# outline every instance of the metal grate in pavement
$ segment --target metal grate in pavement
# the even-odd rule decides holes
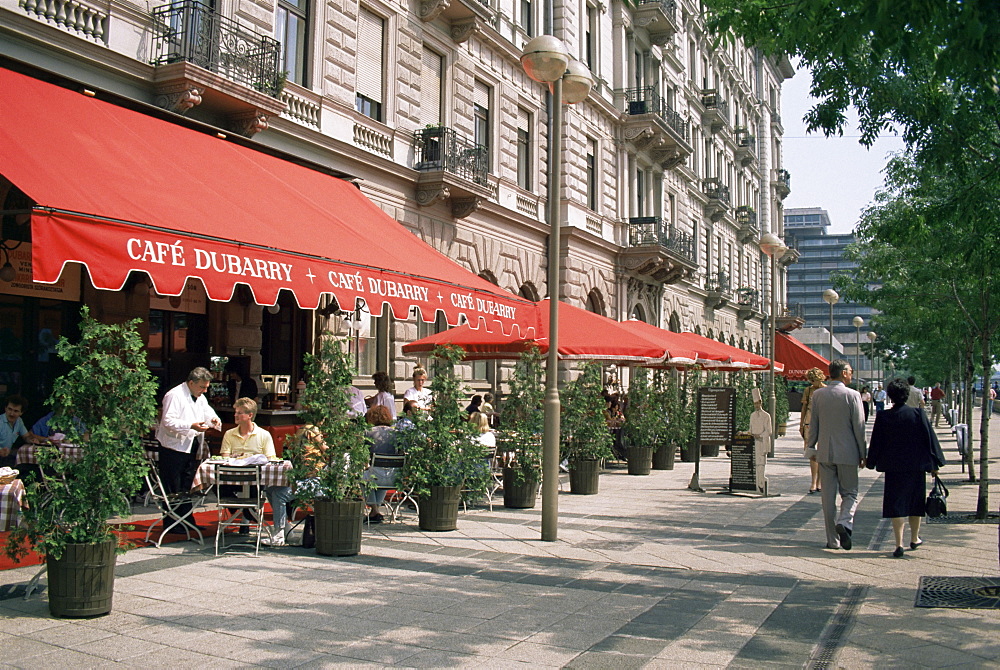
[[[930,524],[1000,524],[1000,514],[992,513],[987,514],[986,518],[981,519],[976,517],[974,513],[956,513],[952,512],[944,516],[933,518],[927,518],[926,522]]]
[[[598,550],[623,551],[629,551],[640,546],[643,543],[636,541],[619,541],[609,540],[605,541],[599,540],[589,540],[580,542],[574,543],[574,547]]]
[[[867,587],[855,585],[850,587],[830,623],[824,631],[817,646],[805,667],[809,670],[823,670],[834,666],[836,657],[839,652],[854,621],[857,611],[867,594]]]
[[[1000,578],[992,577],[945,577],[925,576],[920,579],[914,607],[935,608],[1000,609]]]
[[[883,518],[877,526],[867,547],[869,551],[881,551],[884,543],[892,534],[891,520]]]

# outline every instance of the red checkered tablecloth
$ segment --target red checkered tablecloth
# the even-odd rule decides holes
[[[16,465],[27,464],[38,465],[38,451],[41,445],[29,444],[25,443],[17,450]],[[64,457],[73,460],[79,460],[82,456],[83,447],[76,445],[64,444],[57,446]],[[141,441],[148,459],[158,462],[160,445],[157,441],[143,438]],[[204,460],[210,457],[210,451],[207,443],[202,443],[196,456],[197,460]]]
[[[20,479],[15,479],[10,484],[0,485],[0,531],[5,531],[9,530],[16,525],[17,516],[21,508],[22,498],[25,491],[23,484]]]
[[[289,486],[288,472],[291,468],[291,464],[288,460],[277,463],[269,463],[261,466],[262,486]],[[192,490],[201,490],[217,483],[216,470],[217,465],[227,465],[218,461],[204,461],[199,467],[195,475],[192,486]],[[226,484],[223,480],[221,483]]]

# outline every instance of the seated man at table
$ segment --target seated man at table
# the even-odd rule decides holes
[[[237,458],[261,454],[269,458],[275,458],[276,454],[271,434],[253,422],[258,408],[256,401],[247,397],[241,397],[235,401],[233,407],[236,426],[224,433],[220,455]],[[234,495],[238,487],[222,485],[220,489],[220,495],[229,496]],[[250,510],[243,510],[244,518],[253,523],[258,521],[252,518]],[[244,525],[239,527],[239,535],[249,535],[249,527]],[[257,495],[255,490],[251,495]]]
[[[14,444],[18,437],[22,438],[25,442],[39,444],[45,441],[26,428],[21,417],[27,403],[25,399],[17,394],[6,397],[4,418],[0,422],[0,467],[14,467],[16,463]]]
[[[375,458],[381,455],[396,456],[397,452],[395,445],[395,432],[393,419],[387,408],[380,406],[373,406],[366,415],[366,420],[372,427],[366,432],[366,436],[371,443],[370,449]],[[373,465],[366,470],[365,479],[375,483],[379,488],[369,493],[366,500],[370,507],[368,518],[369,523],[381,523],[383,519],[380,509],[387,492],[387,488],[395,485],[398,468]]]

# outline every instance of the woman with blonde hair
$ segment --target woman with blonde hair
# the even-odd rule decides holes
[[[800,434],[805,441],[807,437],[812,407],[812,395],[815,390],[825,387],[826,374],[821,369],[814,367],[806,372],[806,378],[812,384],[803,391],[800,427]],[[821,489],[819,477],[819,465],[816,459],[815,449],[804,448],[805,455],[809,458],[811,477],[810,494],[819,493]]]

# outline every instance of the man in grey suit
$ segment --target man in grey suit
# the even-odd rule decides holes
[[[830,363],[830,381],[826,387],[816,390],[812,397],[812,411],[806,447],[816,449],[822,492],[822,504],[828,548],[835,549],[842,547],[847,550],[851,549],[854,514],[857,506],[859,468],[864,468],[867,453],[862,402],[860,394],[846,385],[852,381],[853,371],[848,361],[840,358]],[[839,513],[836,506],[836,497],[839,490],[841,501]]]

